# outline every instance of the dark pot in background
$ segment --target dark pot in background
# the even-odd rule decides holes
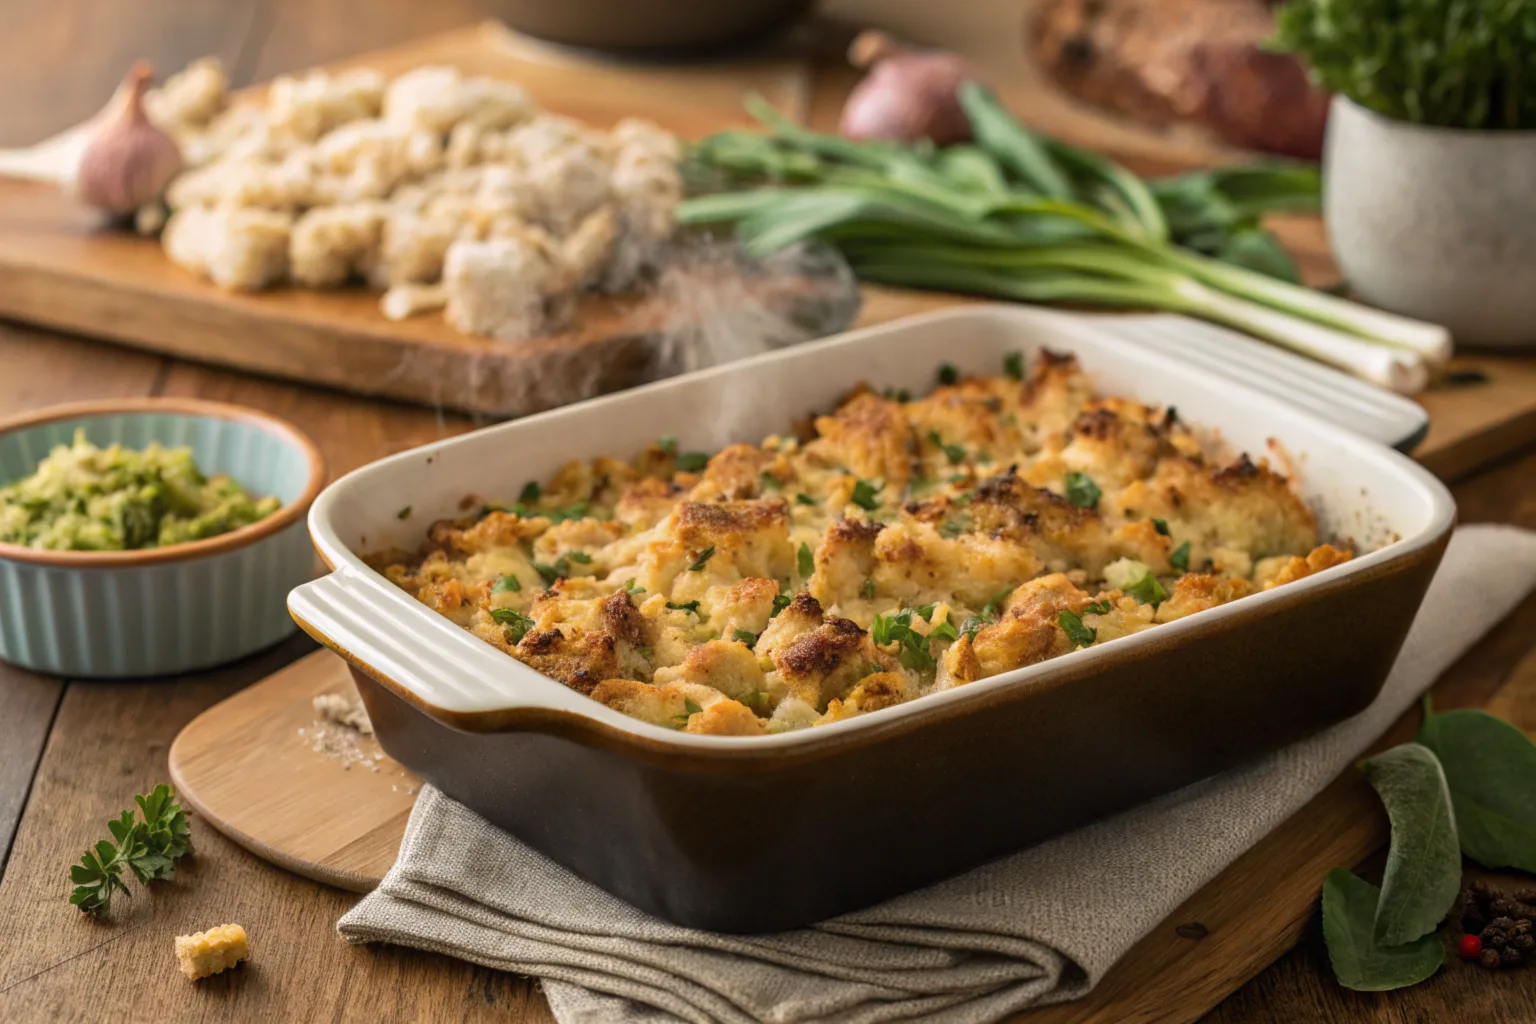
[[[788,25],[811,9],[815,0],[500,0],[493,9],[511,29],[550,42],[599,50],[638,54],[678,53],[738,44]]]

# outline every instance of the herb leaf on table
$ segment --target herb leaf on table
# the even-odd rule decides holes
[[[1436,929],[1455,900],[1460,886],[1461,859],[1450,792],[1438,759],[1430,749],[1416,743],[1405,743],[1367,760],[1361,765],[1385,805],[1391,822],[1391,840],[1372,938],[1388,948],[1411,942]]]
[[[1461,849],[1467,856],[1489,868],[1512,868],[1536,873],[1536,746],[1517,728],[1481,710],[1459,710],[1436,715],[1426,697],[1425,720],[1416,741],[1434,752],[1441,762],[1453,802]]]
[[[1381,891],[1346,868],[1335,868],[1328,875],[1323,885],[1322,900],[1323,930],[1331,964],[1341,986],[1359,991],[1385,991],[1411,986],[1432,976],[1444,962],[1445,952],[1438,935],[1430,934],[1402,945],[1382,946],[1374,939]]]
[[[123,878],[123,866],[127,866],[142,883],[173,878],[176,860],[188,852],[190,833],[186,817],[169,786],[162,783],[149,793],[134,797],[142,818],[136,819],[133,810],[126,810],[107,823],[113,841],[99,840],[69,872],[74,885],[69,901],[84,912],[98,915],[107,911],[114,892],[131,895]]]

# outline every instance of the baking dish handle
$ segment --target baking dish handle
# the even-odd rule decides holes
[[[554,708],[582,712],[575,702],[587,699],[525,666],[440,616],[423,617],[408,594],[391,592],[345,567],[291,590],[288,600],[289,613],[305,632],[372,677],[414,695],[422,704],[451,713],[507,710],[524,707]]]

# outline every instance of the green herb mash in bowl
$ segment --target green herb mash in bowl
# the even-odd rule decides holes
[[[209,478],[198,468],[190,447],[167,448],[155,441],[140,451],[113,444],[104,448],[92,444],[81,426],[69,445],[57,445],[32,474],[0,489],[0,542],[50,550],[105,551],[162,547],[217,536],[251,524],[277,511],[282,503],[275,497],[254,498],[227,474]]]
[[[313,442],[281,420],[238,406],[184,399],[128,399],[54,407],[0,424],[0,659],[41,672],[97,678],[165,675],[205,668],[244,656],[284,638],[296,627],[286,611],[286,593],[311,577],[314,565],[305,523],[308,509],[326,479],[323,461]]]

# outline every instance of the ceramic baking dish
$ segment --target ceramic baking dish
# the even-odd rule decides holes
[[[1134,322],[1011,307],[978,305],[861,330],[501,425],[394,456],[351,473],[324,491],[309,516],[312,536],[334,573],[293,591],[288,608],[305,630],[348,659],[384,750],[427,780],[586,879],[662,918],[708,929],[757,933],[793,927],[873,903],[1247,761],[1363,709],[1378,693],[1447,543],[1455,508],[1445,488],[1411,460],[1260,391],[1135,342]],[[1323,515],[1325,533],[1366,547],[1347,565],[1136,635],[834,725],[755,739],[671,732],[613,711],[533,671],[414,601],[364,564],[359,554],[395,546],[414,548],[431,520],[458,514],[463,497],[504,498],[576,457],[632,456],[659,435],[676,435],[683,448],[707,450],[785,430],[793,419],[829,407],[855,382],[925,391],[942,360],[969,372],[996,374],[1006,353],[1045,347],[1074,352],[1102,391],[1177,405],[1182,420],[1217,429],[1233,447],[1262,453],[1272,437],[1284,444],[1300,487]]]

